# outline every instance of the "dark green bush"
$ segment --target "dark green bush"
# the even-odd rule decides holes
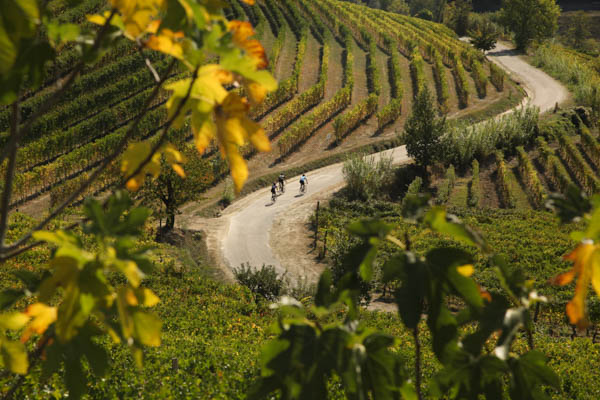
[[[253,293],[262,297],[268,301],[276,301],[283,293],[286,285],[283,276],[279,276],[274,266],[263,264],[260,269],[254,268],[247,262],[241,265],[239,269],[234,269],[234,274],[239,283],[250,289]]]

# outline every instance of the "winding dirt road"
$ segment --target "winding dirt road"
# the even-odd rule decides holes
[[[187,216],[182,219],[181,226],[188,229],[203,230],[207,236],[207,246],[216,263],[221,266],[226,277],[233,280],[232,269],[248,261],[253,267],[259,267],[263,264],[272,265],[282,274],[287,272],[287,277],[292,284],[304,278],[309,282],[315,282],[323,267],[316,263],[315,256],[309,250],[310,238],[306,238],[306,226],[317,202],[328,198],[335,191],[343,187],[342,164],[339,163],[307,173],[309,184],[306,194],[299,194],[299,177],[289,178],[286,192],[278,198],[275,203],[271,203],[270,188],[257,191],[241,199],[225,210],[221,217],[209,219]],[[530,65],[507,46],[499,43],[497,48],[487,54],[488,58],[498,64],[526,89],[529,103],[539,107],[542,112],[550,109],[566,100],[569,94],[566,88],[542,71]],[[382,154],[391,155],[395,163],[404,163],[410,161],[404,145],[375,155],[376,157]]]

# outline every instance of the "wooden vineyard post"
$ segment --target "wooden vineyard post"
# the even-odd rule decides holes
[[[318,237],[319,221],[319,217],[320,201],[318,201],[317,204],[316,211],[315,234],[314,239],[314,243],[313,247],[316,249]]]

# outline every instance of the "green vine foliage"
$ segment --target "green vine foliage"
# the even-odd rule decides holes
[[[102,377],[108,370],[108,355],[105,348],[96,342],[98,338],[109,335],[115,343],[124,343],[131,349],[133,358],[138,366],[142,366],[143,346],[160,346],[161,320],[147,309],[159,303],[158,297],[150,290],[141,285],[142,278],[152,270],[148,248],[140,247],[135,243],[151,211],[145,208],[132,208],[133,203],[126,191],[119,191],[110,197],[105,209],[98,200],[88,199],[83,208],[88,221],[83,228],[83,235],[70,231],[39,231],[34,234],[35,239],[45,242],[56,249],[50,263],[50,272],[41,279],[32,274],[20,274],[20,278],[26,285],[20,290],[9,289],[0,293],[2,309],[6,309],[24,296],[35,296],[38,300],[23,313],[1,314],[1,328],[19,330],[24,327],[22,340],[34,335],[40,336],[35,347],[47,354],[42,362],[42,379],[47,379],[64,365],[64,379],[71,397],[78,398],[84,393],[87,382],[83,359],[95,376]],[[3,351],[3,365],[17,373],[26,373],[28,365],[26,348],[1,338],[1,345],[11,351]],[[61,300],[55,307],[55,298],[61,293]]]
[[[392,226],[373,219],[354,222],[346,229],[361,241],[348,258],[354,267],[333,287],[330,271],[321,274],[314,305],[306,306],[290,298],[283,298],[276,306],[279,310],[279,318],[274,329],[277,336],[264,347],[261,357],[262,375],[250,391],[250,398],[257,399],[278,391],[283,399],[327,398],[327,384],[334,376],[339,378],[349,399],[421,399],[420,376],[413,379],[406,371],[419,369],[419,365],[405,365],[391,350],[395,338],[361,326],[357,311],[361,280],[368,282],[374,277],[373,264],[379,248],[387,240],[397,245],[398,253],[383,265],[383,281],[396,283],[395,300],[400,317],[406,327],[417,333],[423,317],[431,335],[432,350],[442,366],[429,383],[429,394],[435,398],[470,399],[504,399],[506,394],[505,381],[511,398],[526,399],[547,399],[549,393],[545,387],[559,388],[559,377],[548,367],[545,355],[531,348],[524,354],[518,355],[511,351],[511,346],[520,329],[531,333],[530,308],[544,299],[534,291],[519,271],[513,271],[503,258],[493,253],[484,238],[441,208],[424,209],[427,200],[415,195],[406,216],[432,230],[479,248],[494,266],[505,293],[490,294],[482,290],[470,276],[473,272],[473,258],[468,252],[455,248],[437,247],[421,258],[411,251],[409,241],[405,243],[391,236]],[[459,313],[452,313],[447,305],[450,297],[461,299],[465,306]]]

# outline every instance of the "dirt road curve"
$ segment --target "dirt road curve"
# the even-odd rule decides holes
[[[342,164],[336,164],[307,173],[309,183],[307,193],[300,195],[299,190],[299,177],[289,178],[286,192],[272,204],[269,188],[257,191],[240,200],[225,210],[221,218],[205,219],[195,217],[183,218],[182,227],[203,230],[207,233],[207,246],[228,278],[233,279],[231,269],[239,267],[241,263],[248,262],[256,268],[264,264],[274,265],[281,274],[287,271],[287,276],[293,284],[303,277],[313,282],[320,272],[309,249],[310,239],[306,237],[306,226],[318,200],[325,199],[333,192],[343,186]],[[543,111],[553,108],[556,102],[560,103],[568,97],[568,92],[563,86],[543,72],[533,67],[505,46],[501,44],[496,49],[488,53],[488,57],[502,67],[525,87],[532,104],[538,106]],[[405,148],[401,146],[383,153],[391,154],[396,164],[409,161]]]
[[[530,101],[532,105],[539,107],[541,111],[551,110],[557,103],[561,103],[567,99],[569,95],[568,91],[564,86],[541,70],[534,67],[525,61],[513,50],[505,43],[498,42],[496,48],[486,53],[487,57],[508,72],[513,79],[521,84],[529,97],[523,101]]]

